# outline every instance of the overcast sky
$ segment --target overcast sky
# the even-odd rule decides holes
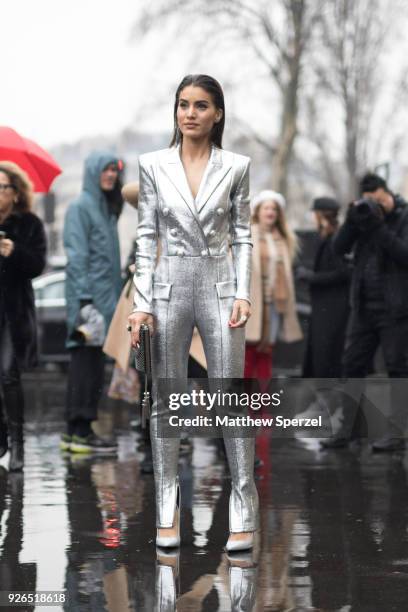
[[[130,32],[142,4],[141,0],[3,0],[0,5],[1,32],[0,37],[0,55],[2,59],[0,105],[0,125],[8,125],[46,147],[65,142],[73,142],[85,136],[115,133],[126,126],[146,130],[171,130],[174,86],[190,70],[212,74],[222,82],[226,93],[228,134],[230,117],[235,114],[244,119],[260,134],[267,138],[273,137],[279,126],[279,105],[271,88],[264,84],[270,81],[245,52],[248,47],[243,41],[235,46],[232,53],[210,53],[199,47],[191,28],[175,36],[170,26],[162,27],[131,43]],[[405,37],[398,33],[398,53],[402,53]],[[400,62],[388,61],[387,72]],[[194,26],[201,27],[198,20]]]
[[[0,14],[2,26],[0,38],[0,53],[3,60],[0,111],[0,125],[8,125],[46,147],[63,142],[72,142],[84,136],[115,133],[123,127],[133,126],[146,130],[170,130],[172,123],[172,109],[175,86],[187,71],[206,72],[221,80],[227,96],[227,122],[238,106],[247,108],[250,91],[244,69],[251,71],[251,87],[255,87],[253,67],[244,65],[238,49],[227,56],[223,53],[221,65],[217,54],[200,53],[192,35],[174,35],[170,26],[158,28],[141,39],[130,43],[131,28],[138,14],[140,4],[139,0],[80,0],[2,0]],[[267,108],[267,93],[256,91],[253,96]]]
[[[149,57],[143,58],[137,45],[128,44],[130,27],[136,16],[138,3],[133,0],[80,0],[3,0],[0,9],[1,21],[0,54],[2,58],[0,112],[0,125],[8,125],[47,146],[64,141],[73,141],[84,135],[113,132],[131,123],[140,102],[141,93],[137,83],[144,82],[150,66]]]

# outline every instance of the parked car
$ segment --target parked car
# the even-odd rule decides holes
[[[39,344],[39,354],[41,362],[55,362],[62,363],[68,361],[68,354],[65,348],[66,333],[66,314],[65,283],[66,275],[64,270],[47,273],[33,280],[33,285],[37,315],[37,320]]]

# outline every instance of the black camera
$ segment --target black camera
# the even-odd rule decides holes
[[[381,205],[375,200],[368,198],[363,198],[354,202],[349,211],[350,221],[362,232],[369,232],[375,228],[380,226],[384,220],[384,211]]]
[[[373,214],[382,218],[383,212],[381,205],[376,201],[372,199],[366,198],[358,199],[354,204],[356,210],[356,214],[363,216],[366,216],[370,214]]]

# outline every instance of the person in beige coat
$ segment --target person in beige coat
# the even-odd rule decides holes
[[[127,330],[127,319],[129,312],[133,308],[134,288],[132,277],[134,271],[134,265],[129,267],[129,279],[123,289],[110,325],[103,348],[104,353],[116,361],[110,386],[108,392],[108,396],[114,399],[120,399],[136,404],[139,394],[140,387],[137,374],[133,368],[129,368],[131,357],[131,343],[130,336]],[[132,182],[123,186],[122,191],[122,196],[124,200],[137,210],[139,193],[139,186],[138,182]]]
[[[302,339],[302,334],[296,311],[295,295],[292,266],[297,247],[296,235],[290,230],[285,217],[285,200],[282,195],[271,190],[263,190],[252,200],[252,235],[253,247],[250,297],[252,308],[252,315],[246,327],[246,342],[245,377],[267,379],[272,376],[272,348],[277,341],[294,342]]]

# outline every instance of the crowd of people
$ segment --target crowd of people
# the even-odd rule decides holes
[[[131,362],[131,344],[138,345],[140,326],[146,323],[152,332],[154,376],[187,377],[188,358],[195,327],[202,341],[208,377],[247,377],[268,381],[272,376],[276,342],[298,342],[303,336],[296,309],[295,279],[305,281],[310,287],[311,313],[305,344],[303,376],[313,378],[352,378],[361,382],[372,371],[375,352],[381,346],[388,375],[402,384],[392,384],[392,411],[386,436],[372,445],[378,452],[404,449],[405,408],[404,381],[408,373],[408,205],[379,175],[368,173],[361,179],[359,198],[348,206],[343,224],[339,222],[340,203],[331,197],[319,197],[311,203],[320,240],[313,267],[302,266],[302,248],[286,217],[286,201],[282,194],[268,189],[249,199],[249,159],[221,149],[226,107],[220,85],[210,77],[192,74],[181,82],[175,98],[173,138],[169,149],[140,157],[140,194],[137,185],[123,187],[123,162],[110,152],[95,151],[86,159],[82,192],[67,208],[63,238],[66,255],[67,348],[70,354],[66,406],[66,430],[61,439],[61,448],[74,453],[115,451],[115,441],[101,438],[93,430],[104,383],[105,351],[116,358],[124,377]],[[32,211],[32,190],[29,178],[15,164],[0,161],[0,457],[10,448],[10,470],[22,470],[24,405],[20,371],[36,364],[36,324],[31,280],[43,272],[46,262],[46,241],[42,222]],[[257,525],[257,496],[253,478],[254,440],[236,437],[223,440],[232,477],[229,550],[249,548]],[[157,542],[163,546],[179,545],[179,501],[177,474],[178,441],[158,437],[153,417],[151,421],[152,456],[156,482]],[[132,273],[135,279],[123,287],[117,224],[124,204],[124,196],[140,209]],[[365,435],[365,419],[359,402],[343,402],[343,423],[336,435],[321,442],[325,449],[344,447]],[[128,306],[134,293],[134,309]]]

